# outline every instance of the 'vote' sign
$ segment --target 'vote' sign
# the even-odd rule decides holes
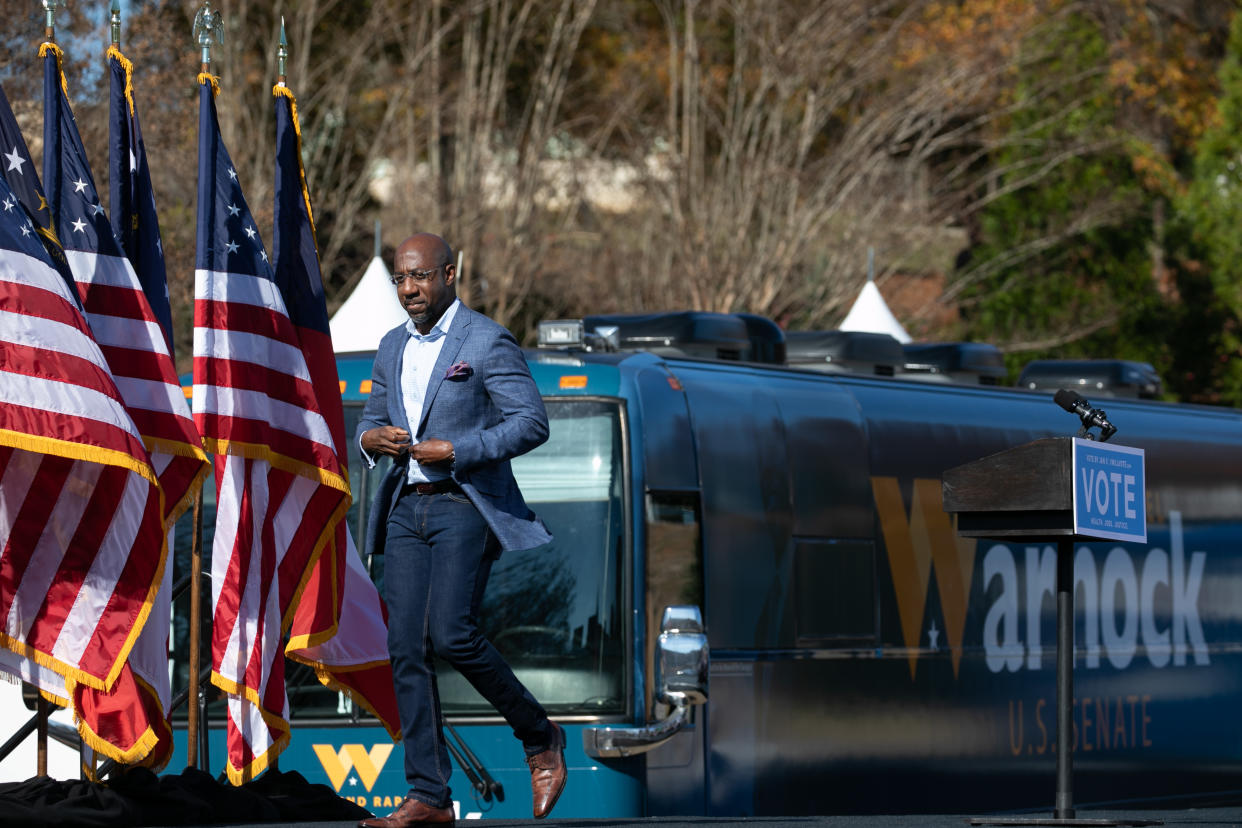
[[[1145,504],[1145,457],[1144,450],[1078,438],[1074,440],[1074,525],[1076,533],[1085,536],[1145,543],[1147,539]]]

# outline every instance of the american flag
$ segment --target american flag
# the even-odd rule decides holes
[[[263,771],[288,744],[290,733],[283,653],[309,649],[311,655],[333,635],[341,612],[335,562],[337,530],[350,504],[348,477],[339,448],[344,440],[339,388],[328,345],[328,371],[322,344],[329,342],[322,294],[310,297],[289,268],[281,268],[281,282],[272,268],[220,134],[214,99],[216,79],[200,74],[198,243],[196,261],[193,411],[209,450],[215,454],[217,512],[212,555],[212,682],[229,693],[227,773],[238,785]],[[304,327],[306,309],[317,302],[324,317],[322,331]],[[285,631],[292,632],[288,648],[282,646]],[[331,565],[316,566],[326,555]]]
[[[52,226],[52,219],[48,204],[26,142],[2,88],[0,88],[0,152],[3,156],[3,163],[0,167],[11,191],[10,196],[6,197],[3,207],[6,212],[19,204],[25,210],[54,264],[68,285],[72,288],[74,284],[63,250]],[[70,291],[76,301],[76,287]]]
[[[161,238],[146,154],[133,95],[133,66],[114,45],[108,51],[110,76],[109,161],[111,227],[135,273],[145,299],[160,326],[169,358],[173,354],[171,316]],[[168,661],[173,566],[165,565],[160,592],[156,595],[150,619],[129,658],[135,685],[132,693],[85,697],[78,702],[83,709],[93,704],[99,718],[123,716],[127,709],[142,714],[155,742],[144,763],[157,769],[166,766],[173,748],[170,715],[171,691]],[[169,454],[153,447],[152,458],[164,468],[160,480],[165,486],[165,523],[171,550],[173,526],[199,492],[208,467],[205,452]],[[142,710],[120,706],[135,698]],[[181,415],[188,410],[182,397]],[[193,438],[201,442],[195,428]]]
[[[191,502],[208,470],[207,458],[177,377],[168,338],[130,261],[117,240],[101,202],[67,98],[59,48],[47,42],[39,50],[45,61],[44,177],[52,217],[91,326],[127,408],[147,448],[162,491],[165,537],[159,545],[162,577],[167,555],[167,533]],[[95,731],[105,753],[128,763],[143,762],[157,767],[166,763],[172,745],[165,714],[168,698],[166,630],[170,611],[167,588],[155,595],[150,610],[163,626],[133,653],[135,687],[143,691],[136,697],[74,698],[76,708],[101,716],[100,727],[128,714],[134,718],[130,725],[140,742],[126,747],[118,758],[107,749],[108,739]],[[83,715],[83,727],[94,731],[97,723]],[[142,227],[143,232],[158,232],[158,227]]]
[[[43,190],[26,142],[2,88],[0,88],[0,148],[4,161],[0,168],[10,191],[0,202],[4,221],[15,222],[23,234],[35,234],[39,238],[66,286],[70,300],[81,311],[75,285],[62,249],[51,225],[51,217]],[[28,661],[21,665],[21,670],[9,669],[10,673],[24,675],[30,683],[41,689],[63,707],[69,704],[62,676],[36,662]],[[22,223],[23,210],[28,222]]]
[[[0,263],[0,619],[0,669],[35,684],[44,694],[64,703],[81,687],[114,691],[129,680],[126,660],[148,616],[163,564],[161,497],[154,469],[101,351],[68,286],[51,261],[30,218],[17,208],[17,199],[5,180],[0,181]],[[97,732],[82,732],[92,746],[120,759],[128,748],[150,749],[124,722],[107,722]]]
[[[134,268],[149,303],[164,332],[170,352],[173,350],[171,312],[160,229],[146,152],[133,95],[134,66],[115,45],[108,48],[110,83],[109,152],[110,215],[113,232]]]
[[[341,520],[309,578],[307,592],[315,598],[299,602],[290,633],[289,657],[313,667],[323,683],[345,693],[378,717],[396,741],[399,735],[399,719],[388,652],[386,623],[379,594],[363,567],[345,520]],[[281,84],[274,87],[277,147],[274,218],[275,279],[286,299],[315,388],[329,391],[319,397],[324,416],[330,425],[337,454],[343,466],[348,456],[338,379],[314,231],[312,211],[301,158],[301,139],[295,97],[289,88]],[[324,641],[325,632],[336,632]]]

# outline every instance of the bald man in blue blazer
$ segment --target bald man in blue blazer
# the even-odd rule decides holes
[[[448,781],[452,768],[441,727],[432,656],[438,655],[454,666],[505,718],[523,745],[532,774],[533,816],[541,819],[551,811],[565,785],[564,735],[474,623],[492,565],[503,551],[533,548],[551,541],[551,534],[525,503],[511,471],[510,460],[547,441],[549,420],[517,340],[504,327],[464,306],[456,297],[453,251],[441,237],[424,233],[407,238],[396,251],[392,278],[410,321],[388,332],[381,340],[373,366],[372,390],[356,432],[364,460],[373,467],[376,455],[387,454],[395,460],[373,503],[368,525],[368,548],[385,553],[384,591],[389,613],[389,647],[402,726],[408,795],[390,816],[361,821],[363,828],[406,828],[417,825],[446,825],[455,821]]]

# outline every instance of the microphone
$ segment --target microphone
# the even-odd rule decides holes
[[[1082,428],[1078,436],[1093,439],[1088,429],[1095,426],[1100,429],[1100,442],[1106,441],[1116,432],[1116,428],[1108,421],[1106,413],[1101,409],[1093,408],[1088,401],[1076,392],[1066,389],[1059,389],[1054,396],[1054,401],[1062,408],[1068,412],[1078,415],[1082,423]]]
[[[1072,390],[1064,389],[1059,389],[1054,396],[1054,401],[1061,407],[1069,413],[1080,414],[1083,408],[1090,408],[1089,403],[1080,395]]]

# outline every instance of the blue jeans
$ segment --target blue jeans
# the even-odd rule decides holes
[[[520,682],[496,649],[485,639],[478,628],[477,615],[491,569],[500,552],[499,543],[475,507],[460,493],[421,495],[411,492],[400,495],[389,517],[385,557],[384,588],[388,611],[388,642],[401,721],[409,795],[434,807],[450,806],[450,758],[440,724],[441,710],[432,656],[438,655],[456,668],[506,720],[529,755],[547,749],[555,736],[544,709]]]

